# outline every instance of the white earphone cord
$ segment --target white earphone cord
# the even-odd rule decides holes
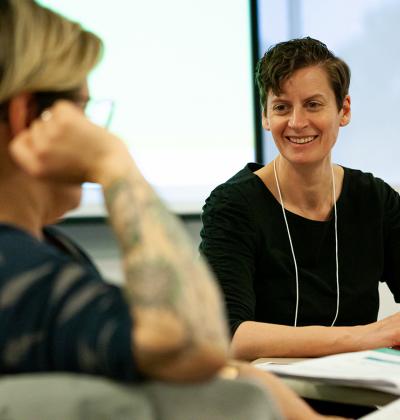
[[[299,295],[299,285],[298,268],[291,237],[289,227],[286,216],[286,214],[282,197],[276,169],[276,160],[273,160],[273,166],[275,179],[283,214],[284,219],[287,231],[294,264],[295,269],[296,285],[296,303],[294,325],[296,328],[297,324],[298,315]],[[336,195],[335,180],[333,168],[333,164],[331,167],[332,177],[332,189],[334,212],[335,234],[335,245],[336,267],[336,278],[337,296],[336,311],[334,319],[331,325],[332,327],[334,325],[337,319],[339,310],[340,295],[339,290],[339,272],[338,249],[337,220]]]

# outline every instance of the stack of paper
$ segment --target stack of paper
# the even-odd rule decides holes
[[[330,384],[337,385],[368,388],[382,391],[397,395],[400,395],[400,351],[388,348],[374,350],[346,353],[318,358],[304,361],[289,365],[279,365],[268,363],[263,363],[255,365],[259,368],[273,372],[280,376],[301,379],[311,379]]]

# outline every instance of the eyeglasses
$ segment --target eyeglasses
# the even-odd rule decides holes
[[[45,109],[49,108],[58,100],[62,99],[71,101],[82,109],[89,120],[96,124],[105,128],[109,128],[114,112],[114,101],[110,99],[96,99],[83,97],[80,93],[75,90],[71,91],[62,91],[58,92],[50,91],[37,92],[34,94],[34,98],[36,110],[36,115],[40,115]],[[0,104],[0,120],[8,120],[8,111],[9,101]]]
[[[105,128],[109,128],[114,112],[114,101],[110,99],[97,99],[89,98],[86,102],[84,109],[85,114],[89,120],[96,124]]]
[[[83,110],[88,119],[97,125],[108,128],[112,119],[114,111],[114,101],[110,99],[98,99],[83,97],[79,92],[75,91],[49,92],[39,92],[35,93],[35,97],[38,115],[39,115],[46,109],[50,107],[58,100],[63,99],[71,101]]]

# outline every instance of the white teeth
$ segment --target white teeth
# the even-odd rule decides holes
[[[314,140],[315,136],[310,136],[308,137],[296,138],[292,137],[288,137],[290,142],[296,143],[297,144],[301,144],[308,143]]]

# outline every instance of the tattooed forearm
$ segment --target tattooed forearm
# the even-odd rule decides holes
[[[227,346],[227,334],[220,294],[210,273],[202,259],[198,258],[196,250],[178,220],[170,214],[145,180],[138,174],[131,174],[125,178],[118,179],[105,189],[105,198],[111,221],[122,249],[127,291],[135,312],[141,319],[154,320],[155,328],[160,328],[163,323],[159,321],[172,319],[179,324],[183,331],[182,341],[186,343],[207,342],[217,344],[224,350]]]
[[[132,248],[140,243],[140,223],[134,211],[131,217],[129,217],[131,212],[135,206],[134,195],[130,189],[126,179],[121,178],[114,181],[104,192],[105,199],[113,227],[116,232],[120,245],[124,251]]]
[[[166,261],[159,259],[151,262],[145,261],[142,263],[139,262],[128,265],[127,270],[128,278],[132,278],[136,286],[128,291],[132,293],[132,297],[135,301],[135,304],[145,307],[169,308],[173,309],[182,294],[180,281],[178,277],[179,275],[174,268]]]

